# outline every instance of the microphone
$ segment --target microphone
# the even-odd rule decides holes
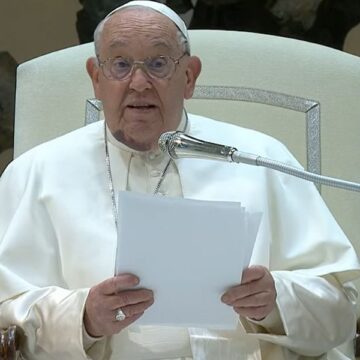
[[[194,158],[232,162],[239,163],[244,163],[250,165],[261,166],[275,170],[309,181],[329,186],[341,188],[347,190],[360,192],[360,184],[344,180],[329,177],[309,172],[293,166],[288,165],[278,161],[269,159],[253,154],[239,151],[234,147],[204,141],[187,135],[180,131],[174,131],[161,134],[158,144],[161,151],[169,155],[172,159],[187,158]]]
[[[165,132],[160,136],[158,144],[162,152],[167,153],[171,158],[176,159],[184,157],[199,158],[226,161],[232,161],[232,155],[237,149],[233,147],[203,141],[187,135],[179,131]]]

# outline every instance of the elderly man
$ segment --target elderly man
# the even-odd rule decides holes
[[[97,97],[102,101],[106,120],[88,126],[30,150],[12,163],[0,180],[0,327],[15,324],[24,331],[22,350],[27,359],[196,359],[283,359],[318,358],[327,353],[334,359],[343,358],[335,348],[354,337],[355,317],[353,305],[354,293],[349,281],[358,276],[359,265],[352,247],[330,214],[313,185],[272,171],[199,160],[173,161],[159,151],[157,143],[162,132],[178,129],[191,135],[219,142],[241,143],[241,149],[299,166],[283,145],[263,134],[186,113],[183,100],[191,97],[202,65],[198,57],[191,55],[185,25],[177,15],[163,4],[147,1],[134,1],[114,10],[99,25],[95,33],[96,57],[88,60],[86,65]],[[240,202],[252,211],[261,211],[263,215],[249,269],[244,270],[241,283],[228,290],[219,300],[231,307],[239,320],[237,329],[233,331],[175,327],[139,326],[135,323],[156,300],[151,289],[141,288],[141,279],[131,274],[113,275],[117,238],[117,205],[115,193],[124,190],[188,198]]]

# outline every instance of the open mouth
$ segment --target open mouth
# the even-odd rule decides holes
[[[144,104],[142,105],[128,105],[129,108],[139,110],[147,110],[154,109],[155,107],[155,105],[148,104]]]

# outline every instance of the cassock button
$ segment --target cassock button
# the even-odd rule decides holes
[[[158,155],[154,152],[150,152],[148,156],[150,160],[154,160]]]

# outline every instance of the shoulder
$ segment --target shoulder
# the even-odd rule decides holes
[[[46,156],[46,154],[50,154],[53,156],[63,156],[66,154],[72,154],[72,156],[77,155],[73,153],[82,149],[91,146],[95,143],[103,141],[103,131],[104,125],[103,120],[95,123],[82,127],[63,135],[39,145],[28,152],[32,155],[32,151],[37,156]]]
[[[84,148],[91,146],[96,142],[103,141],[103,120],[72,131],[66,134],[36,146],[18,157],[15,161],[21,161],[23,158],[27,160],[34,158],[44,159],[51,157],[52,161],[54,158],[63,157],[67,155],[76,156],[78,151]]]
[[[85,154],[89,154],[103,144],[103,121],[98,122],[78,129],[36,146],[21,155],[12,161],[4,172],[1,178],[6,178],[11,175],[21,174],[24,176],[36,169],[42,172],[47,171],[48,168],[57,167],[66,167],[73,163],[78,163]]]

